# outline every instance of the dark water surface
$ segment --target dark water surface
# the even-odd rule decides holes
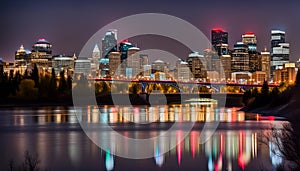
[[[60,107],[20,108],[0,109],[0,170],[9,170],[9,160],[14,160],[17,165],[22,163],[25,150],[38,155],[41,162],[39,167],[51,170],[155,170],[272,170],[275,165],[281,162],[280,158],[271,153],[272,142],[265,141],[272,127],[280,127],[284,121],[263,120],[265,121],[247,120],[247,116],[242,112],[236,112],[237,108],[219,109],[212,107],[197,107],[182,105],[172,105],[168,106],[137,106],[132,108],[124,106],[102,106],[98,112],[94,106],[81,109],[78,120],[74,108]],[[112,155],[113,151],[118,150],[129,154],[127,142],[110,142],[111,146],[107,151],[102,150],[88,138],[77,120],[104,127],[109,125],[120,134],[133,138],[149,138],[164,132],[175,122],[185,123],[196,122],[195,127],[182,142],[178,142],[183,136],[184,127],[177,127],[171,132],[172,136],[159,139],[152,147],[144,147],[153,151],[154,157],[138,160],[122,158]],[[220,121],[219,127],[205,144],[201,144],[200,134],[209,134],[211,130],[201,131],[205,122],[214,122]],[[116,131],[106,130],[100,138],[113,137]],[[160,151],[169,147],[173,144],[179,144],[174,148],[162,155]]]

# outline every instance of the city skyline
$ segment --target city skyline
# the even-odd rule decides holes
[[[92,0],[90,3],[77,1],[68,1],[60,2],[54,1],[37,3],[33,1],[13,1],[15,2],[5,1],[1,7],[1,15],[0,20],[2,24],[0,46],[0,57],[7,61],[13,61],[15,51],[23,44],[25,48],[31,49],[31,44],[41,37],[46,39],[53,43],[53,54],[78,54],[85,43],[98,29],[114,20],[133,14],[147,12],[158,12],[176,16],[186,20],[201,30],[210,40],[210,30],[214,28],[222,28],[229,33],[229,46],[230,50],[237,41],[241,41],[241,35],[247,32],[254,32],[257,37],[258,50],[261,51],[266,47],[270,52],[270,37],[272,29],[280,29],[286,31],[287,36],[287,40],[291,45],[291,61],[295,61],[299,58],[300,50],[296,47],[300,43],[297,39],[297,31],[299,27],[294,21],[300,14],[297,10],[299,3],[296,1],[283,4],[276,1],[268,2],[261,2],[257,5],[258,1],[250,1],[254,5],[252,10],[251,4],[241,3],[237,1],[223,2],[193,2],[187,3],[173,2],[171,6],[166,2],[160,2],[160,6],[154,5],[158,3],[152,1],[141,4],[137,3],[132,3],[132,5],[125,5],[124,2],[103,2]],[[276,9],[281,9],[281,14],[275,13]],[[114,7],[115,10],[111,10],[107,7]],[[268,14],[264,13],[267,8],[269,10]],[[241,14],[242,11],[250,11],[245,13]],[[187,54],[184,52],[179,52],[179,54]]]

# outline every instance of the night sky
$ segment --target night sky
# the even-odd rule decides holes
[[[31,45],[40,38],[45,38],[53,44],[53,55],[58,54],[63,54],[72,55],[74,52],[78,54],[85,43],[95,32],[105,25],[117,19],[130,15],[141,13],[162,13],[176,16],[185,20],[191,23],[197,27],[210,38],[210,30],[213,28],[222,28],[229,32],[229,46],[232,47],[234,43],[241,40],[241,35],[245,32],[253,32],[257,35],[258,41],[258,49],[261,50],[265,47],[270,50],[270,29],[281,29],[287,32],[286,38],[291,44],[291,59],[294,61],[300,57],[300,41],[299,37],[300,23],[300,0],[294,0],[285,1],[279,0],[224,0],[220,1],[216,0],[195,0],[191,1],[175,0],[170,1],[162,0],[140,1],[142,0],[129,1],[125,0],[121,1],[79,0],[2,0],[0,7],[0,20],[1,24],[0,33],[0,57],[7,61],[13,61],[15,51],[23,44],[26,48],[31,50]],[[143,42],[137,42],[142,46]]]

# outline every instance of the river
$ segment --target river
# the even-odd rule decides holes
[[[218,108],[213,105],[203,104],[199,106],[192,104],[179,105],[135,106],[102,106],[98,107],[90,106],[81,108],[65,107],[28,107],[1,109],[0,124],[0,152],[1,156],[0,165],[0,170],[9,170],[9,161],[13,160],[17,166],[22,163],[25,150],[33,154],[38,154],[40,162],[39,167],[43,169],[56,170],[161,170],[271,170],[283,160],[272,153],[272,142],[268,141],[271,129],[275,127],[280,128],[285,121],[274,120],[273,118],[261,120],[254,116],[239,112],[237,108]],[[130,139],[146,139],[152,137],[157,137],[152,144],[145,144],[142,150],[131,146]],[[133,159],[125,158],[142,151],[149,151],[153,156],[149,158],[139,159]],[[117,134],[127,138],[120,140],[116,138]],[[99,143],[107,149],[103,150],[98,147]],[[167,132],[166,136],[159,136]],[[86,125],[92,126],[92,130],[88,127]],[[192,128],[188,127],[192,124]]]

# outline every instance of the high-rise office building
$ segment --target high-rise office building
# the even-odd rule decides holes
[[[209,49],[205,49],[203,53],[204,53],[204,59],[205,63],[204,67],[205,66],[207,71],[215,71],[219,69],[220,59],[217,53],[218,52],[213,51],[212,49],[208,48]]]
[[[271,76],[275,75],[274,74],[274,71],[280,67],[278,66],[283,66],[284,64],[289,62],[290,52],[290,47],[289,43],[286,43],[285,36],[285,32],[280,30],[272,30],[271,33]]]
[[[242,35],[242,42],[248,46],[248,52],[251,53],[257,52],[257,42],[256,35],[254,33],[250,32],[246,32],[246,33]]]
[[[142,70],[144,78],[148,78],[148,80],[151,76],[151,72],[152,68],[151,70],[151,65],[147,64],[149,65],[143,65],[143,69]]]
[[[96,44],[94,48],[92,53],[91,64],[91,71],[93,76],[97,75],[96,74],[99,69],[99,62],[101,53],[100,52],[98,45]]]
[[[19,49],[15,52],[15,67],[25,67],[25,69],[30,62],[31,60],[31,51],[25,49],[23,45],[21,45]]]
[[[269,80],[270,78],[270,52],[268,52],[264,51],[266,52],[261,52],[261,71],[265,72],[266,74],[267,79],[265,80]]]
[[[51,58],[52,50],[52,45],[45,39],[44,38],[40,38],[33,46],[32,49],[33,47],[32,51],[34,59],[35,58]]]
[[[52,46],[46,39],[42,38],[41,38],[33,45],[32,50],[31,57],[32,57],[31,61],[33,64],[37,64],[39,66],[48,67],[52,65],[51,58],[52,60]]]
[[[140,67],[142,74],[144,77],[145,78],[150,78],[151,72],[151,65],[149,65],[149,56],[146,54],[140,54]]]
[[[231,79],[231,56],[229,55],[222,55],[220,58],[222,66],[222,68],[220,70],[220,75],[221,81],[226,81]]]
[[[274,79],[273,81],[277,83],[282,83],[282,82],[286,83],[293,84],[295,83],[297,71],[296,70],[296,64],[294,63],[285,63],[284,65],[279,67],[279,68],[274,71]]]
[[[155,60],[157,61],[152,62],[151,69],[152,67],[152,72],[153,74],[157,72],[162,72],[167,73],[169,70],[169,63],[165,62],[161,60]]]
[[[194,52],[190,53],[187,59],[188,66],[190,70],[190,72],[194,75],[190,76],[191,78],[200,79],[200,78],[205,79],[207,77],[206,62],[206,61],[203,55],[202,55],[198,52]]]
[[[81,58],[79,59],[78,59],[74,61],[75,69],[74,73],[77,74],[84,74],[86,76],[90,75],[91,71],[91,63],[90,59],[86,58]]]
[[[271,30],[271,47],[276,47],[281,43],[285,43],[285,34],[287,34],[283,31],[279,30]]]
[[[183,61],[181,59],[177,61],[176,64],[176,68],[175,77],[178,79],[176,80],[189,81],[190,79],[190,70],[188,66],[188,63]]]
[[[148,65],[149,63],[149,56],[146,54],[141,54],[140,57],[141,62],[139,63],[141,63],[141,67],[144,65]]]
[[[127,50],[127,57],[126,61],[127,63],[127,68],[131,68],[132,70],[132,77],[138,77],[136,76],[140,75],[141,63],[140,65],[141,59],[140,61],[140,56],[139,51],[141,50],[137,47],[132,47]]]
[[[56,75],[58,75],[62,70],[66,71],[68,75],[72,75],[74,71],[74,67],[76,58],[77,58],[75,54],[72,56],[67,56],[61,55],[53,56],[52,62],[52,66],[54,69]]]
[[[110,30],[108,31],[107,31],[103,39],[102,40],[102,58],[108,58],[109,53],[112,52],[116,52],[117,50],[117,30]]]
[[[109,73],[111,77],[114,77],[119,76],[120,72],[119,72],[121,68],[120,69],[121,60],[120,56],[121,56],[120,52],[110,52],[109,55]]]
[[[249,71],[252,72],[258,71],[260,67],[259,64],[259,53],[257,51],[257,42],[256,35],[254,33],[250,32],[246,32],[246,33],[242,35],[242,42],[246,45],[247,45],[249,56]]]
[[[127,59],[128,55],[127,54],[128,49],[134,47],[130,42],[127,41],[129,40],[125,40],[121,42],[119,48],[120,54],[121,52],[121,59],[122,61],[126,59]]]
[[[211,32],[211,42],[213,50],[217,52],[219,56],[223,55],[227,55],[228,53],[228,33],[221,29],[213,29]]]
[[[126,62],[126,60],[128,56],[127,53],[128,49],[134,47],[130,42],[127,41],[129,40],[124,40],[120,43],[119,47],[119,51],[121,54],[121,74],[126,75],[127,60]],[[127,74],[128,73],[132,73],[128,71],[130,70],[128,70]]]
[[[108,77],[109,75],[109,58],[101,58],[99,62],[99,76],[102,77]]]
[[[232,57],[231,64],[231,71],[234,72],[248,72],[249,70],[249,56],[248,49],[247,45],[242,42],[237,42],[234,46],[234,50],[231,56]]]

